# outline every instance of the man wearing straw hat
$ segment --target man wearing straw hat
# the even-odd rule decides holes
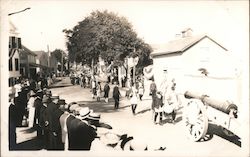
[[[72,102],[68,104],[65,103],[65,99],[64,102],[62,100],[62,103],[64,103],[64,105],[60,103],[60,100],[59,102],[61,110],[65,111],[64,112],[60,117],[59,119],[61,128],[61,135],[62,149],[67,150],[68,148],[69,142],[68,135],[67,122],[67,120],[69,124],[75,117],[73,116],[74,115],[69,113],[72,112],[73,112],[72,107],[70,106],[78,104],[76,102]],[[71,112],[70,110],[71,108]],[[69,121],[68,119],[69,117]]]
[[[96,132],[94,128],[87,124],[89,123],[83,119],[87,118],[90,112],[89,108],[87,107],[83,107],[79,112],[80,117],[78,118],[74,118],[69,121],[69,119],[68,117],[67,124],[68,133],[69,143],[69,150],[90,150],[90,147],[92,142],[96,136]]]

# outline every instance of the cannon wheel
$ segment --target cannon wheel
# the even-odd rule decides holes
[[[187,104],[185,110],[185,114],[184,118],[185,126],[187,129],[188,133],[192,140],[196,142],[205,137],[206,134],[208,129],[208,118],[206,114],[206,110],[204,105],[200,100],[196,99],[190,99]]]

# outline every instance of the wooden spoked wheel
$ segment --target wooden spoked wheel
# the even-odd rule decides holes
[[[185,109],[185,113],[184,120],[186,129],[187,127],[188,134],[192,140],[196,142],[205,137],[206,134],[208,129],[208,119],[206,115],[206,112],[204,104],[199,100],[197,99],[191,99],[187,104]]]

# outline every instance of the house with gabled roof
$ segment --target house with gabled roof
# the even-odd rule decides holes
[[[158,89],[164,88],[168,81],[170,81],[174,78],[177,83],[176,91],[182,93],[188,90],[208,94],[222,98],[221,93],[225,92],[224,90],[230,85],[235,86],[231,88],[234,90],[237,88],[234,72],[235,68],[231,66],[232,58],[229,51],[223,46],[212,38],[206,34],[198,35],[193,35],[192,29],[185,29],[176,39],[172,40],[165,44],[155,47],[153,52],[150,54],[153,59],[153,64],[154,78],[157,85]],[[232,97],[238,94],[234,93],[230,93],[228,97]]]
[[[23,45],[22,44],[22,49],[20,51],[20,72],[23,77],[25,77],[35,79],[36,73],[36,68],[40,65],[36,64],[36,58],[37,54],[36,54],[25,46]]]
[[[35,51],[33,52],[37,55],[36,58],[36,64],[38,64],[39,65],[36,70],[41,76],[43,76],[47,75],[49,70],[48,71],[49,61],[49,57],[47,52],[43,51]]]
[[[22,47],[21,43],[21,39],[19,36],[18,30],[16,26],[10,21],[9,22],[9,27],[10,25],[9,32],[9,88],[10,86],[9,92],[12,93],[12,87],[15,85],[17,78],[18,80],[21,75],[20,74],[20,58],[19,56],[20,50]]]

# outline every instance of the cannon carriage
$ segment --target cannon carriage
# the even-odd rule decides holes
[[[239,126],[238,117],[238,107],[234,104],[228,101],[222,101],[215,99],[209,97],[209,96],[205,95],[201,95],[193,92],[187,91],[184,95],[188,100],[186,105],[185,107],[184,116],[184,120],[185,126],[187,129],[188,134],[191,138],[195,142],[205,138],[206,135],[208,130],[209,123],[214,123],[212,124],[218,125],[227,136],[233,136],[238,135]]]

